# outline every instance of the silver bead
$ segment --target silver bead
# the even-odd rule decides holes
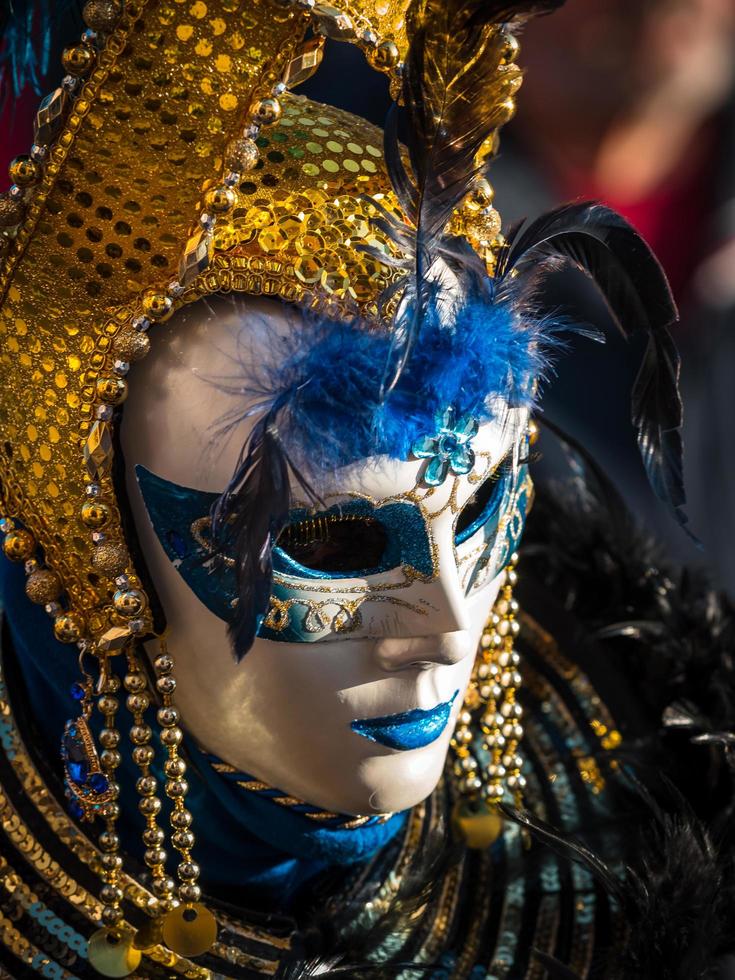
[[[201,901],[201,889],[198,885],[188,882],[181,885],[179,889],[179,894],[182,901],[189,903],[195,903]]]
[[[147,827],[142,835],[143,843],[149,848],[156,848],[161,846],[165,839],[165,835],[164,830],[156,826],[151,827]]]
[[[113,832],[105,830],[99,835],[98,842],[101,849],[108,852],[115,851],[119,848],[119,838],[117,834]]]
[[[155,794],[157,787],[157,782],[156,777],[148,775],[139,778],[136,783],[137,792],[142,796],[148,797]]]
[[[175,888],[175,884],[172,878],[167,876],[162,878],[154,878],[152,885],[153,893],[159,898],[165,898],[173,892]]]
[[[170,778],[180,778],[185,774],[187,766],[184,760],[178,757],[174,759],[167,759],[164,764],[164,773]]]
[[[171,843],[179,850],[189,850],[194,846],[195,840],[193,833],[187,830],[177,830],[172,834]]]
[[[133,748],[132,756],[134,763],[139,766],[143,766],[150,765],[153,761],[155,757],[155,751],[152,745],[140,745]]]
[[[199,865],[192,861],[184,861],[178,866],[177,873],[182,880],[189,881],[194,881],[200,876],[200,870]]]
[[[166,794],[172,799],[185,797],[189,787],[187,781],[183,779],[176,779],[174,780],[168,780],[165,785]]]
[[[104,728],[100,732],[99,740],[103,748],[108,749],[114,749],[119,745],[120,739],[120,734],[116,729]]]
[[[153,663],[156,671],[162,674],[167,674],[174,668],[173,659],[167,654],[160,654]]]
[[[147,681],[145,675],[140,671],[136,671],[126,675],[123,682],[125,689],[132,693],[138,693],[145,690],[147,686]]]
[[[180,717],[178,710],[172,706],[167,706],[159,709],[157,713],[157,720],[160,725],[166,728],[170,728],[179,723]]]
[[[161,742],[168,747],[177,746],[181,743],[183,736],[182,731],[176,727],[163,729],[160,734]]]
[[[119,707],[119,700],[109,694],[105,694],[99,698],[98,705],[99,711],[104,714],[112,714],[116,713]]]
[[[163,864],[167,861],[167,852],[162,848],[158,847],[156,848],[149,848],[144,853],[144,862],[150,867]]]
[[[149,725],[144,724],[142,725],[133,725],[130,731],[130,737],[135,745],[143,745],[150,741],[152,734],[152,730]]]
[[[134,714],[139,714],[144,712],[150,706],[150,699],[146,692],[134,693],[129,695],[126,700],[126,705],[129,711]]]
[[[101,918],[104,925],[109,927],[117,925],[121,920],[123,916],[122,909],[116,906],[107,906],[102,909]]]
[[[164,695],[169,695],[173,694],[176,688],[176,680],[171,676],[164,676],[157,679],[156,683],[156,687],[159,692]]]
[[[155,816],[160,812],[162,805],[161,800],[154,796],[141,798],[138,803],[138,810],[145,816]]]
[[[103,768],[108,769],[113,769],[118,767],[121,762],[121,755],[119,751],[115,749],[104,749],[100,754],[100,762]]]

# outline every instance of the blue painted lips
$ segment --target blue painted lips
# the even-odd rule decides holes
[[[429,745],[439,737],[446,727],[450,716],[452,706],[459,692],[456,690],[452,698],[430,709],[415,709],[405,712],[377,718],[353,721],[350,726],[356,734],[392,749],[407,750],[419,748]]]

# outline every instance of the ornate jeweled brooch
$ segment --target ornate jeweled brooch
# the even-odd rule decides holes
[[[413,456],[420,459],[428,459],[422,479],[428,486],[440,486],[450,472],[456,476],[467,475],[472,469],[475,462],[475,455],[471,447],[471,442],[478,430],[478,422],[468,415],[457,419],[455,409],[449,406],[443,413],[437,414],[435,421],[437,431],[436,435],[423,437],[417,440],[412,447]]]

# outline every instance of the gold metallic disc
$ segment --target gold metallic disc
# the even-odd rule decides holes
[[[125,935],[121,936],[106,928],[101,928],[91,936],[88,946],[88,959],[91,966],[104,977],[121,978],[129,975],[139,966],[141,959],[141,952],[134,948],[132,937]]]
[[[212,947],[217,937],[217,922],[211,912],[201,903],[197,903],[179,907],[170,911],[163,920],[162,938],[168,948],[179,955],[187,957],[202,955]]]
[[[472,802],[459,800],[455,805],[452,815],[452,826],[456,836],[462,840],[469,849],[484,850],[493,844],[501,835],[503,828],[503,819],[495,808],[482,801]]]

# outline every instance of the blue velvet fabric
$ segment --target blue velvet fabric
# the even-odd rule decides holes
[[[184,746],[189,763],[187,805],[193,813],[196,842],[193,856],[203,869],[202,884],[232,901],[257,897],[259,906],[285,911],[304,884],[326,868],[355,864],[367,860],[405,825],[406,814],[398,814],[384,824],[371,823],[351,831],[324,825],[244,789],[215,770],[206,755],[188,738]],[[13,697],[26,696],[44,744],[38,747],[62,777],[59,744],[66,720],[78,714],[78,704],[69,696],[70,687],[79,677],[75,648],[58,643],[53,636],[50,619],[41,607],[34,606],[24,595],[24,570],[0,556],[0,597],[26,690],[24,696],[12,691]],[[140,772],[124,750],[119,777],[123,818],[119,827],[124,849],[142,859],[141,831],[144,823],[138,813],[135,782]],[[118,725],[124,737],[131,720],[122,696]],[[93,727],[99,727],[93,715]]]

